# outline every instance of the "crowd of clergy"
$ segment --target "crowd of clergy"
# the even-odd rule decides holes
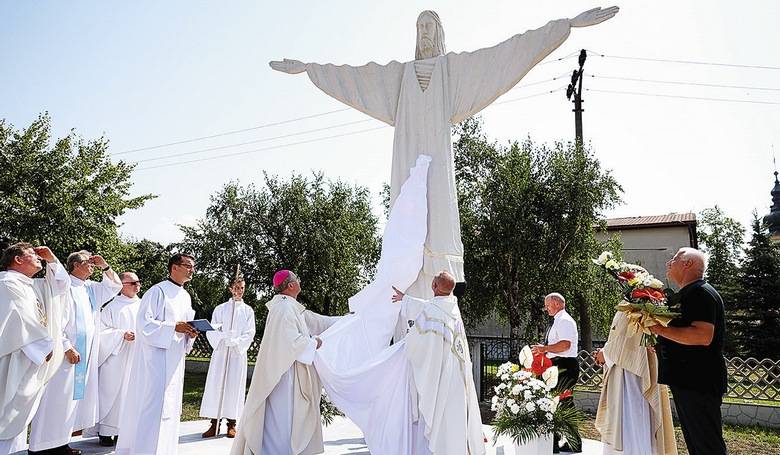
[[[9,454],[27,449],[29,454],[79,454],[79,450],[68,446],[72,436],[96,437],[101,446],[116,446],[117,453],[176,453],[183,389],[184,357],[199,334],[189,323],[194,317],[189,294],[182,286],[192,278],[195,263],[192,255],[176,254],[169,259],[169,278],[149,288],[140,299],[141,281],[133,271],[116,272],[100,255],[81,250],[70,254],[63,265],[47,247],[34,247],[28,243],[16,243],[2,251],[0,279],[0,375],[5,381],[0,386],[0,454]],[[216,436],[221,419],[227,419],[227,437],[236,437],[236,420],[243,410],[247,372],[247,351],[255,336],[254,310],[242,301],[245,284],[238,270],[229,287],[233,297],[214,309],[211,323],[218,329],[205,334],[214,349],[200,414],[213,420],[203,437]],[[98,268],[102,276],[97,282],[91,279]]]
[[[193,278],[195,257],[177,252],[168,261],[169,278],[150,287],[140,299],[141,280],[131,271],[116,273],[102,256],[79,250],[69,255],[63,266],[48,247],[19,242],[6,248],[0,257],[0,429],[0,455],[25,450],[30,454],[80,454],[68,445],[73,435],[96,436],[99,445],[114,446],[117,454],[176,454],[184,384],[185,357],[200,334],[193,325],[195,314],[185,284]],[[315,354],[325,342],[320,335],[343,318],[316,314],[297,301],[302,285],[293,271],[281,270],[273,276],[274,297],[266,304],[268,314],[252,380],[246,400],[247,352],[255,336],[254,310],[242,300],[246,284],[238,270],[228,285],[233,298],[215,307],[207,337],[213,351],[199,414],[212,420],[203,438],[219,435],[222,419],[226,419],[226,437],[235,438],[230,455],[306,455],[324,452],[320,407],[323,384],[315,367]],[[668,455],[676,453],[668,391],[659,384],[670,385],[690,454],[725,453],[719,413],[720,400],[725,389],[725,370],[718,346],[722,341],[722,299],[703,279],[705,257],[695,249],[682,249],[669,263],[669,277],[681,286],[683,321],[651,330],[662,337],[660,364],[652,351],[639,345],[640,334],[631,335],[625,314],[617,312],[606,347],[594,354],[597,362],[606,366],[605,383],[596,420],[607,454],[634,453]],[[462,322],[454,295],[455,278],[447,272],[437,273],[432,282],[433,299],[416,299],[396,289],[392,301],[400,303],[400,317],[417,329],[408,340],[405,358],[412,370],[396,383],[412,384],[415,420],[410,427],[408,454],[485,453],[485,439],[471,375],[471,365]],[[571,386],[577,382],[577,325],[565,309],[565,297],[553,292],[544,299],[544,308],[553,319],[543,343],[533,346],[534,354],[547,356],[562,369],[561,379]],[[554,449],[582,450],[579,439],[556,444]],[[710,381],[685,373],[685,366],[695,363]],[[416,374],[423,369],[438,381],[428,390],[425,376]],[[454,336],[449,343],[435,327],[448,329]],[[90,279],[100,269],[100,281]]]

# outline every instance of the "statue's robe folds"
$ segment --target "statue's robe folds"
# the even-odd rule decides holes
[[[27,427],[35,414],[46,385],[59,369],[63,360],[61,316],[65,302],[64,297],[70,285],[70,279],[66,271],[58,262],[48,264],[45,278],[33,279],[14,271],[0,272],[0,326],[3,335],[0,341],[0,455],[24,449],[26,445]],[[39,301],[44,306],[39,315],[37,305]],[[52,357],[48,362],[44,359],[51,351]]]
[[[603,349],[606,362],[603,384],[595,423],[605,447],[605,454],[658,455],[676,455],[677,451],[668,391],[667,387],[657,383],[657,357],[641,345],[642,332],[629,335],[629,320],[624,312],[617,312],[613,319],[607,342]]]
[[[410,292],[414,295],[426,298],[432,297],[430,283],[434,275],[442,270],[447,270],[459,281],[464,281],[463,256],[451,139],[451,127],[477,113],[513,87],[538,63],[566,40],[570,30],[569,20],[554,20],[541,28],[516,35],[495,46],[471,52],[450,53],[429,59],[402,63],[393,61],[385,65],[373,63],[357,66],[308,63],[307,73],[311,81],[328,95],[376,119],[395,127],[392,164],[390,202],[394,205],[402,186],[419,155],[426,154],[432,157],[428,182],[427,231],[422,269]],[[423,91],[416,75],[415,63],[431,72],[429,85]]]

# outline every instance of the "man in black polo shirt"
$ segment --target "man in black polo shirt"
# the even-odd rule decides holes
[[[722,352],[725,335],[723,302],[717,291],[703,279],[707,263],[702,252],[692,248],[681,248],[667,264],[667,277],[681,289],[678,294],[681,316],[673,320],[668,327],[657,325],[649,329],[660,338],[656,346],[659,360],[658,383],[670,385],[683,434],[690,455],[718,455],[727,453],[722,434],[721,405],[727,382],[725,362]]]

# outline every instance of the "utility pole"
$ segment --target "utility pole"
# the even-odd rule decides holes
[[[572,74],[570,83],[567,89],[567,98],[574,103],[575,123],[575,139],[580,145],[584,144],[583,138],[582,115],[582,99],[581,95],[582,91],[583,75],[583,67],[587,57],[586,49],[582,49],[580,53],[578,61],[579,65],[579,69],[575,69]],[[572,101],[572,95],[574,98]]]

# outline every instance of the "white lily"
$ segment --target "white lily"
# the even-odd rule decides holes
[[[548,368],[543,372],[542,377],[546,384],[549,388],[553,388],[557,385],[558,381],[558,368],[554,366]]]
[[[531,368],[533,361],[533,354],[529,346],[527,345],[523,347],[518,356],[519,363],[525,368]]]

